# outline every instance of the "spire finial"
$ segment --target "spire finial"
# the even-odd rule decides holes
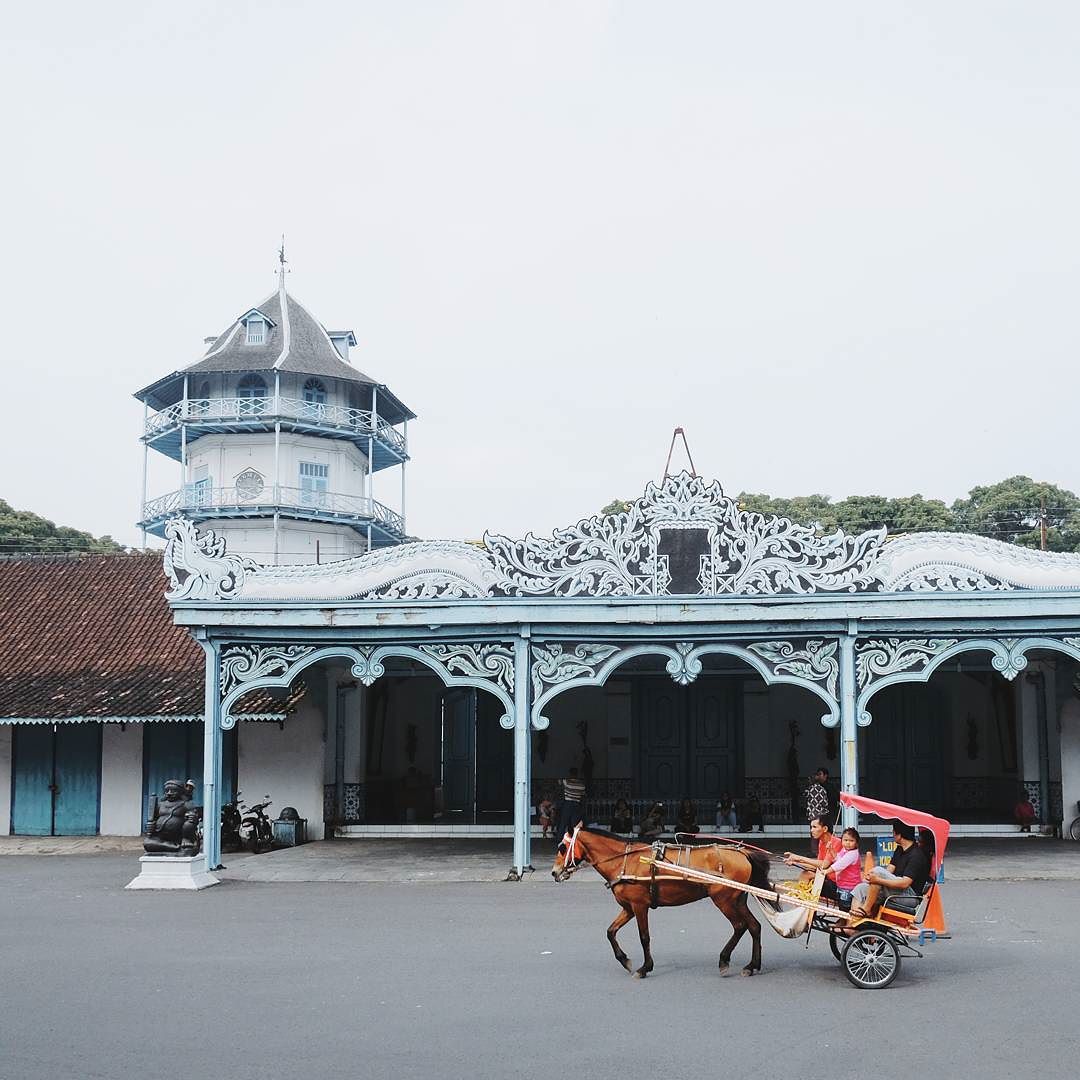
[[[285,283],[285,275],[288,271],[286,265],[287,262],[285,252],[285,237],[282,233],[280,249],[278,251],[278,257],[280,265],[279,273],[280,279],[280,288],[284,291]]]

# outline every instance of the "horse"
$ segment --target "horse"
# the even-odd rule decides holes
[[[664,859],[652,862],[655,852],[651,844],[631,841],[607,832],[585,829],[579,821],[572,834],[566,833],[558,846],[551,872],[556,882],[565,882],[583,865],[591,865],[604,879],[621,909],[606,931],[617,962],[636,979],[645,978],[653,969],[648,916],[649,908],[683,905],[708,898],[723,912],[735,930],[719,955],[719,968],[722,973],[729,967],[733,950],[748,929],[752,939],[752,955],[740,973],[750,977],[761,970],[761,924],[748,907],[748,894],[725,884],[702,884],[674,874],[664,874]],[[677,846],[679,864],[715,873],[728,879],[768,889],[769,855],[759,849],[741,850],[736,847],[716,844],[690,847]],[[633,971],[630,959],[618,944],[617,934],[632,918],[636,918],[644,957],[643,966]]]

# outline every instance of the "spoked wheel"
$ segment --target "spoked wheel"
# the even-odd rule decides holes
[[[847,941],[843,936],[829,933],[829,943],[831,951],[835,959],[839,962],[843,962],[842,954],[843,944]]]
[[[894,980],[900,969],[900,953],[895,943],[878,930],[869,929],[858,932],[847,941],[842,950],[841,961],[846,975],[855,986],[861,989],[879,989],[887,987]]]

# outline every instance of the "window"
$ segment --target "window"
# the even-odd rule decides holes
[[[266,382],[257,374],[247,374],[240,379],[237,386],[238,412],[241,416],[253,416],[261,414],[265,406],[267,390]]]
[[[248,318],[246,325],[246,345],[262,345],[266,340],[266,325],[263,319],[256,317]]]
[[[303,388],[303,398],[306,403],[321,405],[326,403],[327,393],[324,385],[319,379],[311,378],[306,381]]]
[[[208,469],[208,465],[203,464],[193,467],[193,481],[190,485],[188,505],[194,508],[212,505],[213,495]]]
[[[306,506],[323,507],[327,506],[328,478],[328,465],[306,462],[301,462],[299,466],[300,478],[301,504]]]
[[[245,469],[236,477],[236,489],[238,497],[245,500],[253,500],[263,493],[265,485],[262,475],[253,469]]]

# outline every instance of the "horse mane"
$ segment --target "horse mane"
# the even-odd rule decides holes
[[[744,850],[743,854],[747,857],[751,867],[750,885],[767,890],[771,889],[771,884],[769,880],[770,857],[767,852],[755,850]]]
[[[652,844],[639,838],[630,838],[624,835],[616,834],[608,830],[583,826],[581,831],[586,832],[592,835],[621,842],[639,843],[645,846],[650,846]]]

